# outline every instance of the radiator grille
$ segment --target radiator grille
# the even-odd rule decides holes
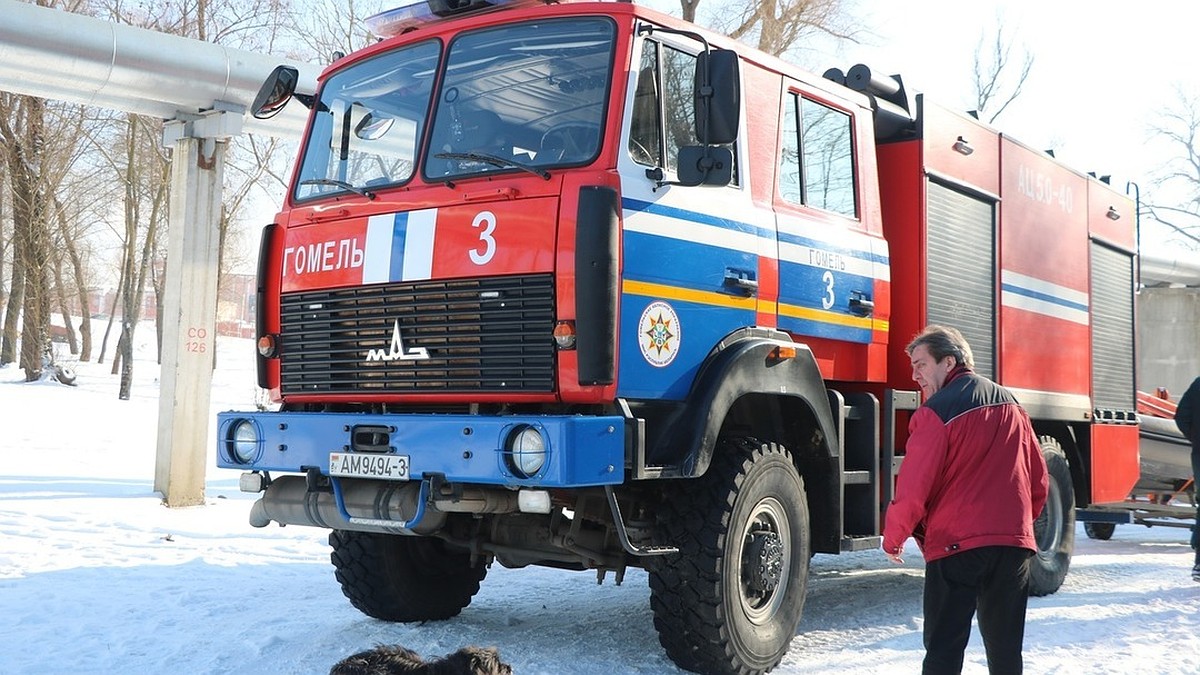
[[[547,274],[510,277],[492,277],[466,280],[410,282],[283,295],[281,310],[281,389],[284,394],[312,393],[369,394],[504,392],[550,392],[554,385],[554,306],[552,277]]]

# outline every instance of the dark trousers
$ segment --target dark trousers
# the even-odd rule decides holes
[[[973,615],[978,614],[978,622],[986,652],[989,670],[992,675],[1017,675],[1023,671],[1022,650],[1029,583],[1029,561],[1032,551],[1014,547],[992,546],[968,550],[927,564],[924,589],[924,644],[927,652],[922,667],[925,675],[961,672]]]

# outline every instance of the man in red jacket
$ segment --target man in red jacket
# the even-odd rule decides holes
[[[915,535],[926,562],[924,597],[924,673],[959,673],[976,611],[991,673],[1020,674],[1029,577],[1029,558],[1037,550],[1032,526],[1047,498],[1047,468],[1028,416],[1008,390],[974,373],[970,347],[958,330],[940,326],[928,326],[907,347],[916,380],[926,401],[911,417],[905,455],[893,499],[886,512],[883,549],[890,560],[900,564],[905,540]]]

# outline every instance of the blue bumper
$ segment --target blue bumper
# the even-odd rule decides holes
[[[393,454],[408,457],[409,480],[421,480],[436,474],[451,482],[553,488],[567,488],[616,484],[624,482],[625,442],[624,420],[620,417],[551,416],[505,416],[275,412],[225,412],[218,415],[217,464],[220,468],[302,473],[314,467],[328,476],[331,453],[352,453],[353,437],[364,429],[381,431],[387,443],[366,455]],[[547,456],[538,473],[524,478],[511,469],[513,464],[505,446],[510,434],[523,427],[532,427],[541,434]],[[233,430],[243,419],[253,424],[258,440],[246,461],[239,461],[232,448]]]

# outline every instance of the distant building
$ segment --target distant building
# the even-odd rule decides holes
[[[256,293],[255,274],[226,274],[221,277],[216,319],[218,335],[253,338],[255,331],[255,309]],[[119,318],[124,314],[119,304],[114,305],[118,297],[118,290],[109,288],[92,288],[87,292],[88,304],[87,315],[95,319],[107,319],[110,313]],[[157,320],[157,298],[151,287],[143,294],[140,319],[147,321]],[[70,311],[77,316],[83,314],[78,311],[76,297],[68,295],[67,299],[71,306]]]
[[[249,338],[255,338],[256,284],[256,275],[244,274],[226,274],[221,277],[217,309],[217,333],[221,335]]]

